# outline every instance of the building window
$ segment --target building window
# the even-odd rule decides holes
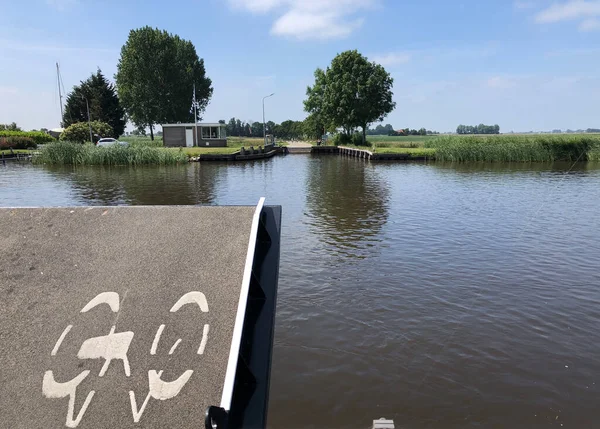
[[[202,139],[217,139],[221,138],[219,132],[219,127],[202,127]]]

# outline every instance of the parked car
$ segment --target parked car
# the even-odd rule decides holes
[[[99,147],[103,147],[110,146],[116,144],[127,146],[128,144],[127,142],[123,142],[116,140],[118,139],[110,138],[102,138],[98,140],[97,145]]]

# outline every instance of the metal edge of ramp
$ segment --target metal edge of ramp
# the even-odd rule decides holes
[[[206,410],[205,429],[262,428],[266,427],[276,305],[280,252],[281,206],[264,206],[264,198],[261,198],[254,214],[243,281],[223,392],[220,407],[211,406]]]

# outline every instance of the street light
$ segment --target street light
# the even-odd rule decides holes
[[[92,130],[90,120],[89,105],[87,97],[86,98],[83,94],[82,97],[83,98],[84,98],[86,102],[87,114],[88,119],[88,123],[90,138],[90,142],[93,144]]]
[[[263,137],[264,143],[266,146],[266,132],[265,113],[264,100],[274,95],[274,93],[271,93],[271,94],[264,97],[263,97],[262,101],[263,115]]]

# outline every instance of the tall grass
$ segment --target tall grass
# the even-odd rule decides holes
[[[505,135],[501,136],[457,136],[441,137],[425,142],[424,146],[428,148],[436,148],[435,160],[460,162],[469,161],[506,162],[546,162],[563,160],[568,161],[585,161],[597,156],[600,146],[600,135],[592,135],[549,136],[545,135],[522,136]]]
[[[177,151],[160,148],[143,146],[126,146],[116,145],[105,147],[96,147],[92,145],[67,142],[54,142],[46,145],[33,157],[32,162],[40,164],[65,165],[127,165],[131,166],[142,165],[166,165],[184,163],[188,162],[188,156],[181,150]]]
[[[163,141],[162,136],[155,136],[154,141],[148,136],[124,136],[118,139],[121,141],[126,142],[133,147],[163,147]]]

